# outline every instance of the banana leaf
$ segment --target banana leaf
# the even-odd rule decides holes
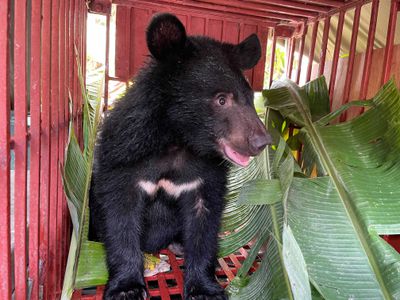
[[[73,230],[62,292],[61,299],[70,299],[76,284],[76,280],[79,268],[81,257],[81,251],[87,243],[89,218],[88,204],[90,183],[93,163],[93,155],[98,125],[100,121],[101,113],[101,99],[102,79],[98,80],[94,82],[95,87],[90,88],[96,96],[92,96],[87,91],[84,82],[78,52],[75,48],[76,60],[78,67],[78,76],[81,88],[83,101],[83,151],[81,149],[74,131],[73,126],[72,119],[70,120],[69,131],[69,137],[66,148],[65,161],[62,167],[62,181],[68,204],[73,225]]]
[[[288,111],[276,112],[267,109],[265,115],[265,123],[273,138],[274,144],[266,149],[262,155],[254,160],[255,165],[251,165],[250,168],[259,170],[256,175],[243,169],[233,171],[228,184],[229,191],[238,197],[228,198],[228,208],[225,212],[223,223],[225,225],[233,220],[239,220],[231,223],[238,228],[230,235],[224,237],[220,245],[222,254],[228,254],[253,239],[257,241],[236,277],[228,287],[232,299],[285,299],[311,299],[311,294],[307,271],[301,268],[302,264],[305,265],[303,257],[291,232],[290,227],[284,224],[284,210],[290,184],[294,174],[303,175],[299,166],[295,164],[290,149],[281,136],[287,137],[287,122],[281,115],[296,113],[288,107]],[[310,113],[313,119],[318,120],[329,113],[329,98],[326,89],[320,98],[318,93],[325,87],[325,81],[323,77],[303,87],[304,92],[310,96],[308,100],[313,108]],[[256,273],[249,277],[247,273],[249,264],[254,262],[253,252],[260,250],[257,243],[261,240],[267,240],[267,249],[260,267]],[[235,179],[241,181],[242,185],[234,184]],[[227,247],[227,241],[232,240],[231,247]],[[297,261],[292,261],[290,257],[296,257]],[[285,233],[283,241],[281,233]],[[251,222],[247,221],[250,216]]]
[[[325,299],[400,299],[400,255],[378,235],[385,234],[400,234],[400,168],[398,158],[400,147],[400,94],[393,81],[389,81],[368,104],[370,108],[360,116],[350,121],[335,125],[326,125],[330,118],[339,115],[334,113],[317,119],[313,119],[310,105],[312,101],[305,91],[288,80],[280,83],[277,89],[264,92],[267,106],[280,112],[292,122],[302,127],[300,133],[304,146],[304,154],[302,164],[306,174],[313,168],[318,168],[319,177],[313,179],[296,177],[292,178],[286,201],[287,207],[285,216],[304,257],[311,283]]]
[[[280,183],[276,178],[277,174],[276,162],[277,156],[291,155],[291,151],[285,143],[278,143],[285,129],[284,121],[280,114],[268,109],[265,114],[265,122],[275,142],[272,146],[267,147],[261,155],[253,160],[247,169],[235,168],[231,171],[228,182],[228,189],[227,206],[224,213],[222,227],[225,232],[220,241],[220,255],[224,256],[234,252],[239,248],[251,242],[252,246],[248,256],[227,289],[231,299],[264,299],[293,299],[290,285],[284,267],[281,236],[283,221],[283,209]],[[263,251],[262,247],[267,249],[258,270],[250,276],[248,272],[250,267]],[[227,235],[226,230],[230,230]]]

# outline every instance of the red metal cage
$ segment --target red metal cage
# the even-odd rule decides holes
[[[56,1],[26,0],[2,1],[0,8],[0,79],[2,83],[0,90],[0,239],[0,299],[10,299],[13,292],[15,299],[56,299],[60,294],[69,246],[70,226],[69,216],[61,183],[59,168],[63,160],[69,119],[73,119],[79,133],[81,118],[81,102],[74,49],[75,44],[83,64],[85,60],[85,43],[87,7],[84,1],[76,0]],[[69,112],[68,103],[69,93],[73,104],[72,116]]]
[[[60,175],[60,165],[63,161],[69,120],[73,120],[76,132],[81,133],[82,110],[74,47],[77,48],[83,67],[86,57],[86,20],[88,11],[107,15],[107,38],[105,100],[107,105],[109,80],[126,81],[133,76],[143,62],[146,52],[143,31],[150,17],[156,12],[167,11],[177,14],[191,34],[205,34],[224,41],[237,42],[251,33],[257,33],[263,45],[263,58],[254,69],[246,73],[255,90],[262,90],[265,81],[268,87],[276,77],[276,47],[283,44],[286,48],[286,76],[300,84],[324,74],[328,81],[332,108],[336,108],[352,99],[366,99],[375,93],[379,87],[392,76],[400,87],[400,45],[395,45],[400,3],[396,0],[214,0],[3,0],[0,7],[0,117],[0,299],[30,299],[59,299],[68,251],[71,227]],[[167,253],[173,265],[173,275],[161,275],[155,279],[158,283],[158,291],[153,291],[153,296],[181,294],[180,263],[171,253]],[[109,70],[110,18],[112,5],[116,7],[116,70],[112,77]],[[225,277],[230,280],[243,257],[244,253],[220,261]],[[387,19],[383,21],[384,33],[377,38],[380,11],[387,11]],[[98,288],[98,295],[84,296],[79,290],[74,294],[77,299],[99,299],[102,289]],[[358,115],[361,111],[355,107],[342,117],[343,121]],[[400,250],[400,237],[386,237],[396,249]],[[360,30],[364,10],[368,11],[367,30]],[[176,280],[176,288],[168,287],[167,280]],[[360,38],[365,40],[364,49],[358,50]],[[69,112],[69,98],[72,102],[72,113]],[[267,67],[269,78],[263,78]],[[267,58],[267,45],[272,49]],[[349,27],[350,18],[350,35],[344,30]]]

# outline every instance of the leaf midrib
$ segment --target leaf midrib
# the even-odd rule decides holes
[[[289,279],[283,260],[282,246],[281,233],[279,229],[279,224],[276,210],[275,206],[276,204],[269,205],[272,221],[274,234],[277,240],[277,247],[279,255],[281,267],[283,272],[285,283],[287,290],[289,299],[294,300],[290,284]],[[264,162],[265,178],[268,180],[272,180],[271,174],[270,169],[271,171],[270,158],[270,147],[266,147],[265,153],[263,157],[264,159],[263,164]],[[268,129],[268,121],[270,110],[269,108],[266,108],[265,123],[267,131]]]
[[[329,175],[331,177],[342,203],[354,229],[356,234],[367,257],[370,265],[374,273],[383,294],[384,299],[391,300],[392,297],[385,284],[375,256],[368,242],[368,240],[361,224],[358,219],[350,197],[341,178],[330,157],[320,137],[318,130],[313,124],[309,114],[307,114],[306,108],[301,100],[301,96],[293,84],[289,84],[288,89],[305,122],[306,129],[310,136],[312,142],[317,151],[321,156],[321,161],[323,164],[325,169]]]

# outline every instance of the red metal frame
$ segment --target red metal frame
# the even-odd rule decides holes
[[[363,72],[360,90],[359,98],[365,100],[367,93],[368,82],[370,77],[370,73],[372,60],[372,53],[374,44],[376,28],[377,20],[379,5],[379,0],[372,0],[371,12],[370,23],[368,35],[367,46],[365,56]]]
[[[40,223],[39,258],[42,263],[40,273],[39,284],[43,285],[43,295],[46,300],[48,297],[48,284],[47,286],[49,247],[48,249],[49,237],[49,215],[50,179],[50,124],[51,120],[50,107],[50,87],[51,80],[50,63],[49,59],[51,56],[51,44],[49,42],[45,43],[42,43],[41,62],[42,90],[41,95],[42,103],[41,126],[41,152],[40,197]],[[44,41],[51,41],[51,8],[52,0],[42,2],[42,38]]]
[[[57,206],[58,196],[57,189],[59,177],[58,168],[58,127],[59,119],[58,121],[59,83],[59,1],[52,0],[51,35],[51,59],[50,68],[51,72],[50,107],[51,116],[50,121],[51,126],[50,135],[50,191],[48,219],[49,226],[48,257],[48,266],[46,279],[48,288],[47,291],[48,295],[55,295],[56,283],[56,276],[55,267],[57,235],[56,233],[57,217]]]
[[[295,83],[299,84],[301,73],[302,65],[302,61],[304,53],[305,41],[307,35],[308,27],[305,23],[304,26],[304,30],[300,41],[299,50],[299,56],[297,72],[296,77]]]
[[[287,76],[290,80],[292,77],[293,63],[295,54],[296,42],[296,40],[293,36],[290,40],[290,48],[288,56],[288,67]]]
[[[7,1],[0,6],[0,66],[0,80],[2,83],[0,86],[0,120],[2,120],[0,123],[0,179],[0,198],[1,204],[0,217],[0,299],[11,300],[11,277],[10,224],[10,135],[10,106],[9,83],[9,50],[8,46],[9,26],[9,2]]]
[[[19,184],[14,186],[14,225],[15,229],[14,242],[14,250],[15,290],[15,299],[20,300],[27,299],[27,288],[26,284],[27,278],[26,272],[27,258],[26,254],[27,202],[27,96],[26,75],[27,65],[25,52],[26,50],[26,0],[15,0],[15,6],[14,29],[14,105],[15,127],[14,140],[15,144],[14,148],[15,160],[15,182]]]
[[[259,3],[246,2],[235,0],[220,0],[216,3],[230,7],[235,7],[247,10],[263,11],[268,12],[277,13],[275,17],[280,17],[279,14],[305,17],[309,18],[310,17],[316,17],[317,13],[306,10],[290,7],[275,5],[274,6],[275,2],[269,2],[271,3],[265,1],[264,3],[258,2]],[[214,0],[200,0],[199,2],[214,4],[217,2]]]
[[[356,46],[359,27],[360,18],[361,10],[361,6],[357,6],[355,10],[354,16],[353,20],[354,20],[353,24],[351,40],[350,45],[350,50],[347,70],[346,75],[344,91],[343,96],[343,104],[344,104],[348,103],[350,95],[350,89],[352,81],[353,73],[354,61],[356,53]],[[345,121],[347,118],[347,111],[341,115],[341,121]]]
[[[228,17],[235,18],[248,18],[257,21],[262,22],[268,26],[274,26],[281,20],[278,16],[276,19],[271,19],[271,15],[276,17],[276,15],[272,13],[254,13],[253,11],[249,12],[249,11],[237,8],[227,8],[226,6],[220,5],[209,4],[205,3],[200,5],[197,2],[193,3],[193,1],[187,2],[183,5],[173,1],[174,0],[167,0],[159,1],[155,0],[150,2],[155,7],[168,5],[170,11],[177,9],[201,10],[201,11],[211,15]],[[148,6],[150,1],[144,0],[114,0],[111,2],[119,6],[126,6],[143,5]],[[293,19],[290,17],[282,18],[288,21]],[[300,18],[293,17],[297,20]]]
[[[82,101],[75,56],[75,45],[79,53],[81,64],[85,70],[86,8],[85,0],[31,0],[29,6],[26,0],[4,1],[0,7],[0,82],[0,140],[0,241],[0,299],[10,300],[14,290],[14,299],[26,299],[28,292],[28,279],[32,282],[31,299],[37,300],[42,289],[44,299],[57,299],[60,295],[68,251],[71,231],[69,216],[60,178],[60,165],[64,158],[64,147],[68,137],[68,121],[72,119],[74,127],[82,142]],[[274,31],[270,61],[270,85],[275,72],[275,49],[278,39],[289,39],[286,72],[298,82],[302,79],[312,79],[318,23],[324,23],[318,75],[325,73],[329,34],[331,16],[339,14],[339,19],[329,85],[331,99],[338,98],[345,103],[352,99],[357,58],[356,45],[361,7],[371,0],[344,1],[340,0],[277,0],[270,3],[263,0],[234,1],[222,0],[188,0],[184,1],[166,0],[95,0],[90,2],[91,9],[107,15],[107,39],[105,104],[108,100],[108,84],[110,80],[121,79],[109,76],[110,16],[111,3],[124,6],[151,7],[153,12],[163,10],[167,7],[169,11],[193,12],[194,19],[186,18],[188,28],[201,34],[219,34],[208,27],[212,20],[222,21],[221,37],[234,43],[255,31],[263,42],[263,61],[252,71],[245,73],[250,82],[264,74],[266,44],[269,32]],[[376,80],[372,71],[375,35],[379,5],[379,0],[372,0],[367,46],[362,68],[361,87],[356,93],[363,100],[370,94],[371,80]],[[184,263],[167,253],[175,271],[171,274],[162,274],[148,280],[157,280],[158,287],[151,292],[152,296],[162,295],[162,299],[169,299],[171,295],[182,294],[183,279],[180,267]],[[397,13],[400,7],[399,0],[392,0],[382,67],[378,80],[383,83],[399,71],[392,67]],[[337,86],[336,79],[339,66],[344,60],[339,58],[344,18],[347,11],[355,8],[355,14],[343,94],[339,96],[342,86]],[[216,274],[225,278],[225,284],[233,278],[244,256],[231,256],[220,261],[222,268]],[[15,239],[13,257],[11,253],[11,242],[10,205],[11,195],[14,196]],[[10,162],[12,150],[15,155],[15,189],[10,191]],[[10,137],[11,88],[13,92],[15,115],[15,133]],[[384,236],[399,252],[400,236]],[[296,51],[298,42],[299,66],[293,75],[293,63]],[[307,69],[301,66],[304,54],[309,57]],[[70,115],[68,101],[70,95],[74,106]],[[310,37],[311,44],[305,54],[305,41]],[[100,299],[102,288],[98,287],[99,293],[91,299]],[[14,13],[14,23],[10,25],[10,12]],[[196,21],[206,14],[204,24]],[[349,117],[350,113],[341,116],[342,122]],[[176,280],[176,286],[169,286],[170,280]],[[13,54],[14,64],[10,65],[10,54]],[[313,27],[307,37],[308,24]],[[256,89],[263,88],[261,80]],[[30,165],[27,161],[30,146]],[[27,178],[28,168],[30,172],[29,185]],[[230,28],[228,23],[239,23]],[[30,108],[26,107],[29,94]],[[30,114],[30,127],[26,121]],[[29,188],[29,203],[26,197]],[[10,272],[13,263],[14,275]],[[82,299],[90,299],[82,295]]]
[[[85,39],[86,3],[81,0],[69,0],[55,1],[31,0],[28,6],[26,0],[17,0],[13,2],[7,1],[0,6],[0,78],[3,83],[0,88],[0,179],[0,240],[0,299],[11,299],[12,291],[15,299],[28,299],[28,278],[31,284],[30,299],[38,299],[41,290],[45,299],[57,299],[61,291],[64,271],[69,246],[70,222],[60,176],[60,165],[63,161],[69,117],[67,96],[70,89],[72,95],[78,95],[73,100],[75,109],[80,107],[81,98],[77,83],[77,68],[73,51],[74,43],[82,54],[81,61],[83,67],[85,60]],[[10,217],[10,197],[14,195],[14,256],[11,255]],[[15,152],[15,188],[10,192],[10,151]],[[10,137],[10,88],[13,88],[14,120],[14,134]],[[82,121],[80,109],[75,115],[76,124]],[[9,19],[11,11],[15,14],[12,28]],[[14,64],[10,66],[10,48],[13,52]],[[30,185],[26,177],[30,171]],[[30,152],[30,164],[26,161]],[[12,263],[14,266],[12,279],[11,267]],[[29,203],[26,197],[29,188]],[[28,128],[28,115],[31,121]],[[10,73],[14,76],[11,82]],[[28,94],[30,104],[28,109]],[[29,219],[27,214],[29,205]]]
[[[320,58],[319,68],[318,75],[321,76],[324,74],[325,64],[327,48],[327,45],[329,36],[330,22],[331,18],[329,15],[324,21],[324,29],[323,33],[321,49]]]
[[[314,59],[315,47],[317,35],[319,23],[318,21],[317,21],[313,23],[312,27],[313,27],[312,31],[311,42],[311,46],[309,52],[309,57],[308,55],[309,60],[307,69],[306,78],[306,82],[310,81],[312,69],[313,61]]]
[[[383,84],[387,81],[389,80],[391,69],[391,65],[393,53],[394,40],[394,36],[396,28],[397,15],[399,6],[399,4],[398,0],[391,0],[391,4],[390,15],[389,19],[387,37],[385,51],[384,62],[384,66],[382,76],[381,84]]]
[[[344,10],[339,13],[339,18],[337,28],[334,53],[333,62],[331,73],[329,88],[329,93],[331,101],[332,101],[334,92],[336,77],[338,62],[340,52],[341,42],[343,28],[344,22],[345,14]]]
[[[40,107],[41,99],[41,61],[40,56],[41,50],[41,46],[39,42],[41,39],[41,0],[32,0],[31,5],[31,41],[32,39],[30,61],[31,65],[30,72],[30,107],[31,121],[30,132],[31,136],[30,141],[31,154],[30,175],[30,185],[29,218],[30,222],[29,227],[29,276],[32,280],[31,299],[38,299],[39,295],[39,238],[40,184],[40,156],[41,150],[40,135],[41,111]]]
[[[269,87],[271,87],[273,80],[274,71],[275,59],[276,59],[275,54],[277,39],[277,35],[275,31],[274,30],[273,37],[272,46],[271,50],[270,65],[270,74],[269,83]]]
[[[343,2],[334,0],[304,0],[303,2],[319,4],[319,5],[323,4],[331,6],[338,8],[342,6],[343,4]]]
[[[65,71],[66,67],[66,38],[66,18],[64,17],[66,14],[66,1],[60,1],[59,14],[59,21],[60,19],[59,28],[60,35],[59,44],[59,64],[60,68],[59,81],[59,87],[60,97],[58,113],[59,125],[58,146],[58,155],[59,161],[64,161],[64,147],[66,139],[66,125],[68,121],[65,117],[65,106],[66,92],[66,86],[65,82],[66,75]],[[65,239],[62,233],[63,227],[64,203],[66,203],[62,186],[61,178],[59,178],[57,186],[57,196],[58,200],[57,204],[56,227],[56,250],[55,260],[56,266],[55,272],[57,276],[56,281],[57,279],[56,286],[57,288],[61,287],[62,282],[63,266],[64,257],[63,256],[63,243],[65,243]],[[56,294],[61,291],[56,290]]]
[[[286,7],[304,10],[305,11],[312,11],[320,13],[327,13],[329,12],[329,8],[325,6],[316,5],[310,4],[301,3],[292,1],[282,0],[274,0],[273,3],[282,7]],[[251,0],[251,2],[264,4],[267,2],[264,0]]]
[[[110,16],[111,15],[107,14],[106,19],[106,44],[105,63],[105,79],[104,98],[104,109],[107,110],[108,106],[108,101],[109,91],[108,93],[109,85],[109,57],[110,37]]]

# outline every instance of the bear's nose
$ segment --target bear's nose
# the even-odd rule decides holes
[[[265,132],[266,133],[258,133],[252,134],[249,138],[249,143],[251,150],[252,154],[255,155],[259,154],[266,146],[271,144],[272,143],[272,139],[269,133]]]

